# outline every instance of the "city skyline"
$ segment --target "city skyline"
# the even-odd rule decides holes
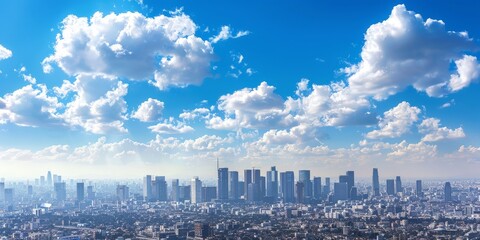
[[[273,177],[272,172],[292,171],[302,177],[298,187],[311,189],[303,197],[314,196],[313,186],[319,187],[313,177],[322,176],[320,187],[326,183],[324,177],[331,177],[332,186],[340,175],[344,176],[338,187],[346,187],[348,196],[352,195],[353,170],[355,179],[372,179],[372,168],[380,169],[379,179],[392,179],[395,188],[402,185],[402,180],[478,178],[480,163],[480,111],[475,103],[479,89],[480,65],[478,60],[480,31],[476,25],[480,18],[476,11],[480,3],[470,1],[429,3],[412,1],[376,1],[372,4],[344,1],[334,3],[311,1],[293,5],[285,1],[276,4],[248,1],[227,4],[223,2],[133,1],[113,0],[99,3],[93,1],[37,2],[7,1],[0,3],[0,155],[0,177],[10,180],[20,180],[42,175],[48,183],[56,182],[54,173],[77,179],[135,179],[149,174],[166,178],[150,180],[162,183],[154,186],[158,192],[173,179],[215,180],[218,166],[236,171],[240,180],[247,169],[261,170],[262,176],[251,170],[251,188],[244,186],[245,191],[257,192],[257,184]],[[222,199],[229,198],[228,191],[222,190]],[[223,171],[222,176],[229,180],[230,172]],[[222,181],[224,190],[233,183]],[[265,183],[265,193],[274,194]]]

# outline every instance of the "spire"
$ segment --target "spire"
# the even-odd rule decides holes
[[[219,161],[218,156],[216,160],[217,160],[217,172],[219,168]]]

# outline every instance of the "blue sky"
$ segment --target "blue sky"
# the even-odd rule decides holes
[[[0,3],[0,159],[3,163],[0,176],[25,178],[51,170],[68,176],[99,178],[137,177],[147,173],[188,178],[192,173],[184,169],[195,169],[196,175],[213,178],[216,157],[220,158],[223,165],[238,170],[254,166],[265,169],[274,164],[282,170],[310,168],[317,176],[335,176],[348,169],[356,170],[358,176],[369,176],[373,167],[379,167],[385,177],[399,175],[408,177],[425,176],[430,178],[475,177],[480,155],[477,96],[480,67],[478,60],[480,30],[476,25],[480,18],[476,12],[479,3],[472,1],[393,1],[337,1],[333,2],[247,1],[236,2],[212,1],[88,1],[80,3],[76,1],[13,1]]]

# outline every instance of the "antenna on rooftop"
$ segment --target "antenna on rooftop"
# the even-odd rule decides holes
[[[216,160],[217,160],[217,172],[219,168],[219,161],[218,156]]]

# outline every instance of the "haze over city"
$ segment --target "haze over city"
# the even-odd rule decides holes
[[[480,114],[478,100],[480,66],[478,60],[480,29],[479,3],[475,1],[376,1],[294,2],[248,1],[231,2],[217,1],[133,1],[0,1],[0,176],[10,180],[35,179],[49,170],[75,179],[138,179],[148,174],[185,179],[196,177],[217,180],[216,161],[231,170],[260,169],[264,172],[275,166],[281,171],[309,169],[316,176],[337,176],[354,169],[357,177],[370,179],[372,168],[381,168],[381,180],[399,175],[408,180],[477,178],[480,161]]]

